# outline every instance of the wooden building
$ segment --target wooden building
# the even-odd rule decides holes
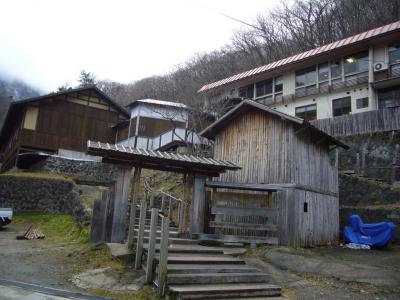
[[[228,171],[213,181],[206,182],[206,186],[212,189],[212,195],[208,207],[210,214],[205,231],[215,238],[232,240],[263,241],[274,243],[299,246],[325,244],[338,239],[339,223],[338,178],[337,168],[330,158],[330,151],[336,147],[348,148],[344,144],[323,132],[302,119],[282,113],[253,101],[244,101],[200,133],[207,138],[215,140],[214,151],[214,159],[230,161],[240,166],[240,170]]]
[[[96,87],[90,86],[65,91],[13,102],[8,111],[0,136],[0,148],[2,167],[2,171],[6,170],[17,164],[18,154],[28,152],[35,152],[39,151],[56,154],[61,150],[66,150],[70,153],[86,152],[87,140],[91,140],[114,143],[116,138],[116,131],[114,127],[119,123],[130,118],[128,112]]]
[[[120,124],[117,127],[118,134],[116,142],[121,145],[150,150],[170,150],[179,146],[194,145],[206,145],[206,139],[199,137],[192,127],[189,120],[190,108],[182,103],[151,99],[140,99],[133,102],[128,106],[130,113],[130,120]]]

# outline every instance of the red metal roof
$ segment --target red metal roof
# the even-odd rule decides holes
[[[343,47],[347,47],[359,42],[369,40],[400,29],[400,21],[396,21],[396,22],[379,27],[353,36],[348,37],[338,41],[301,53],[255,68],[223,79],[215,82],[204,85],[198,92],[206,92],[222,86],[264,73],[265,72],[277,69],[291,63],[298,62],[320,54],[326,53]]]

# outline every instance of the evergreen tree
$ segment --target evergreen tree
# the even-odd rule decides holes
[[[81,70],[79,80],[78,78],[79,86],[80,87],[84,87],[94,85],[96,84],[96,77],[94,74],[90,72],[86,72],[85,70]]]

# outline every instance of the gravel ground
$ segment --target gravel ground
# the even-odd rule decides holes
[[[25,227],[10,226],[11,224],[0,230],[0,267],[1,273],[0,278],[4,279],[37,284],[50,287],[66,289],[74,289],[73,285],[68,280],[68,276],[70,275],[68,266],[61,256],[56,254],[67,246],[59,245],[52,245],[45,240],[17,240],[16,235],[24,231]]]

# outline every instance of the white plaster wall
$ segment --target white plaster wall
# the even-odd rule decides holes
[[[368,90],[366,86],[363,87],[359,87],[356,89],[351,90],[347,92],[345,91],[335,93],[319,95],[316,95],[295,100],[296,101],[286,104],[272,106],[272,108],[276,108],[277,110],[295,116],[295,108],[298,107],[313,104],[317,104],[317,118],[319,119],[333,117],[332,108],[332,100],[344,97],[351,96],[352,113],[355,113],[373,110],[373,106],[371,105],[371,101],[369,101],[369,107],[362,109],[356,109],[356,99],[368,97]]]
[[[152,105],[141,103],[134,107],[131,111],[131,119],[136,117],[140,114],[141,117],[147,117],[157,119],[165,119],[183,122],[185,122],[188,120],[188,116],[187,111],[178,108],[172,107],[165,107],[157,105]]]
[[[388,61],[387,49],[386,46],[381,45],[373,47],[373,60],[372,67],[374,63],[380,62],[387,63]]]

